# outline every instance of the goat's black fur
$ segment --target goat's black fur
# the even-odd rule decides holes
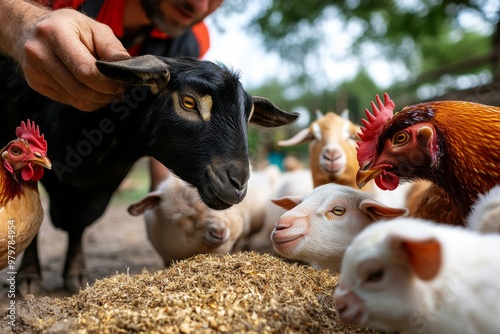
[[[180,177],[197,187],[202,198],[211,208],[224,209],[241,200],[244,195],[249,172],[246,126],[253,106],[255,110],[251,122],[270,127],[288,124],[294,121],[297,115],[284,112],[265,99],[250,96],[241,86],[238,75],[220,64],[188,58],[155,58],[157,64],[141,66],[142,61],[147,62],[152,58],[134,58],[130,69],[128,63],[116,66],[109,63],[98,63],[100,70],[110,77],[136,85],[132,87],[123,99],[97,111],[88,113],[52,101],[32,91],[13,63],[5,58],[0,61],[0,112],[4,119],[0,126],[0,144],[4,144],[10,140],[21,120],[32,119],[38,124],[48,143],[48,156],[53,164],[53,170],[47,171],[41,180],[50,197],[50,216],[54,225],[69,232],[68,251],[64,273],[66,281],[83,276],[85,266],[81,252],[81,236],[85,228],[102,215],[113,193],[138,159],[144,156],[153,156]],[[194,121],[179,116],[174,110],[172,92],[210,95],[214,98],[210,121],[204,121],[200,118]],[[39,271],[35,239],[26,252],[25,258],[35,262],[35,271]],[[22,279],[22,270],[31,265],[22,264],[18,278]],[[152,91],[159,90],[158,94],[153,94],[147,86],[153,87]],[[164,69],[168,67],[169,81]],[[158,65],[158,59],[167,65]]]

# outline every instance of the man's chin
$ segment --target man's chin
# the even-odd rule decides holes
[[[154,26],[158,29],[167,34],[171,36],[178,36],[183,34],[192,26],[188,25],[188,26],[178,23],[167,23],[161,19],[156,17],[153,21]]]

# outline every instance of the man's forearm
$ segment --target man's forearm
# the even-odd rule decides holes
[[[29,29],[27,29],[35,23],[50,10],[31,1],[23,0],[0,0],[0,22],[2,22],[2,26],[0,29],[0,54],[6,55],[11,57],[18,61],[20,60],[22,47]]]

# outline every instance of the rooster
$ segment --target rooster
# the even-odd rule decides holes
[[[14,269],[14,259],[25,250],[37,233],[44,216],[38,189],[38,182],[44,174],[44,168],[51,169],[51,161],[46,157],[47,145],[44,136],[40,134],[38,126],[28,120],[27,123],[23,122],[16,130],[17,138],[9,142],[0,152],[2,162],[0,166],[0,269],[7,267]]]
[[[386,92],[383,103],[377,95],[378,108],[372,101],[373,114],[366,110],[367,119],[362,120],[364,126],[359,134],[361,139],[358,143],[357,152],[359,167],[356,183],[360,188],[373,178],[379,188],[386,190],[394,190],[400,182],[423,180],[428,180],[430,184],[410,215],[449,224],[464,225],[471,208],[478,196],[500,182],[500,108],[466,101],[441,101],[421,103],[405,107],[399,112],[393,115],[395,105]]]

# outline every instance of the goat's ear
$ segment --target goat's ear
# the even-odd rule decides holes
[[[170,79],[170,73],[168,65],[156,56],[150,55],[145,55],[124,60],[109,62],[107,61],[97,60],[96,65],[100,72],[112,79],[136,86],[149,86],[153,94],[156,94],[164,88]]]
[[[406,215],[409,211],[405,208],[396,208],[390,207],[378,201],[371,199],[363,199],[358,206],[360,210],[368,215],[375,221],[385,218],[388,219],[394,218]]]
[[[161,200],[161,195],[159,190],[156,190],[146,195],[145,197],[138,201],[130,205],[127,210],[130,214],[134,216],[138,216],[144,213],[146,210],[151,209],[155,207],[160,204]]]
[[[442,265],[442,256],[441,243],[437,238],[430,236],[412,236],[410,237],[393,233],[388,235],[386,241],[392,249],[405,253],[412,268],[420,279],[425,280],[430,280],[436,277]]]
[[[277,205],[287,210],[290,210],[300,204],[303,200],[303,196],[288,196],[281,198],[271,199],[272,202]]]
[[[287,125],[292,123],[296,121],[299,116],[299,113],[293,113],[287,112],[279,108],[275,105],[268,99],[263,97],[253,97],[253,112],[249,121],[250,122],[263,127],[272,128]]]

